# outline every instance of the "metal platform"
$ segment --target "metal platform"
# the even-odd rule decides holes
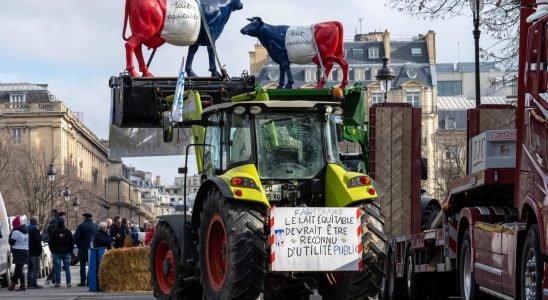
[[[112,103],[111,108],[111,123],[121,128],[161,128],[162,112],[169,110],[169,106],[165,98],[175,93],[177,78],[173,77],[133,78],[127,74],[122,74],[119,76],[112,76],[109,81],[111,92]],[[224,80],[217,78],[207,77],[187,78],[185,81],[185,90],[193,89],[198,90],[203,101],[211,101],[212,105],[230,101],[231,96],[252,92],[255,90],[255,80],[254,76],[245,76]]]

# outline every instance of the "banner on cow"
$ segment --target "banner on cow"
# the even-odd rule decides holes
[[[197,41],[200,30],[201,20],[198,1],[194,0],[166,0],[166,11],[163,30],[162,31],[161,36],[167,43],[180,46],[186,46],[193,45]]]
[[[333,208],[311,207],[275,207],[271,209],[270,226],[271,270],[275,272],[292,271],[357,271],[361,269],[362,250],[361,212],[360,208]]]
[[[290,26],[286,33],[285,44],[290,63],[303,64],[311,63],[313,58],[316,53],[314,41],[313,42],[314,37],[313,26]]]

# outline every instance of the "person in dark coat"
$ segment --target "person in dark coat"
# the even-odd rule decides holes
[[[80,264],[80,282],[77,286],[86,286],[86,267],[88,260],[88,249],[90,248],[90,244],[94,241],[97,230],[97,225],[93,222],[91,213],[85,212],[82,216],[84,217],[84,221],[78,225],[74,235],[75,242],[78,248],[78,253]]]
[[[50,239],[49,247],[53,255],[54,260],[55,278],[55,286],[56,288],[60,287],[61,263],[63,261],[63,267],[65,272],[66,278],[67,287],[71,287],[70,259],[71,258],[70,254],[74,246],[74,241],[73,236],[70,230],[65,227],[65,218],[59,218],[57,228],[53,232]]]
[[[11,247],[12,263],[15,264],[15,269],[12,282],[8,289],[10,291],[16,290],[17,291],[26,291],[25,276],[23,270],[23,266],[28,263],[29,253],[29,246],[28,229],[25,223],[23,225],[19,214],[12,220],[12,226],[13,230],[9,237],[9,243]],[[15,289],[15,286],[19,280],[20,284],[19,289]]]
[[[40,289],[43,287],[37,284],[38,275],[40,270],[40,257],[42,253],[42,247],[41,236],[40,231],[38,227],[39,219],[36,215],[30,218],[29,233],[29,256],[27,276],[27,287],[30,289]]]
[[[111,242],[115,239],[109,237],[107,231],[107,227],[108,227],[107,223],[103,222],[100,222],[98,226],[98,230],[95,236],[94,247],[97,248],[104,248],[111,249]]]
[[[109,236],[114,239],[114,248],[122,248],[124,243],[125,235],[122,231],[122,218],[119,216],[115,216],[114,221],[114,222],[110,228],[110,232]]]
[[[52,214],[52,216],[47,226],[43,229],[42,236],[42,240],[47,243],[49,243],[50,238],[53,232],[57,227],[58,220],[59,218],[63,218],[66,214],[63,212],[59,212],[55,209],[53,209]],[[53,262],[53,257],[52,259],[52,263],[53,267],[51,271],[48,275],[46,279],[45,284],[53,286],[55,285],[55,265]]]

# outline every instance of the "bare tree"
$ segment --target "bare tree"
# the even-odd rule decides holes
[[[467,159],[466,142],[456,140],[451,142],[438,144],[438,148],[439,154],[437,155],[436,168],[435,192],[438,199],[444,199],[447,197],[451,187],[452,182],[457,179],[466,175]]]
[[[480,26],[481,31],[496,39],[493,44],[481,49],[482,58],[496,62],[499,66],[508,71],[517,70],[518,45],[519,29],[519,15],[520,1],[516,0],[484,0],[485,8],[480,14],[481,21]],[[386,6],[407,14],[421,18],[428,19],[449,19],[458,16],[467,15],[471,14],[468,0],[389,0]]]

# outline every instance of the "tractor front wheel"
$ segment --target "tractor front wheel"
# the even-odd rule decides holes
[[[224,198],[218,190],[212,190],[208,195],[203,206],[203,210],[200,216],[199,239],[199,258],[200,278],[204,291],[204,298],[209,300],[218,299],[256,299],[264,289],[264,281],[266,273],[266,259],[265,208],[259,204],[251,203],[231,202]]]
[[[184,268],[180,265],[181,257],[181,250],[172,229],[166,224],[162,223],[157,228],[151,247],[151,252],[150,267],[152,283],[154,295],[157,299],[165,300],[172,299],[188,300],[201,298],[201,288],[196,281],[184,281],[183,277],[189,277],[189,272],[185,272]]]

